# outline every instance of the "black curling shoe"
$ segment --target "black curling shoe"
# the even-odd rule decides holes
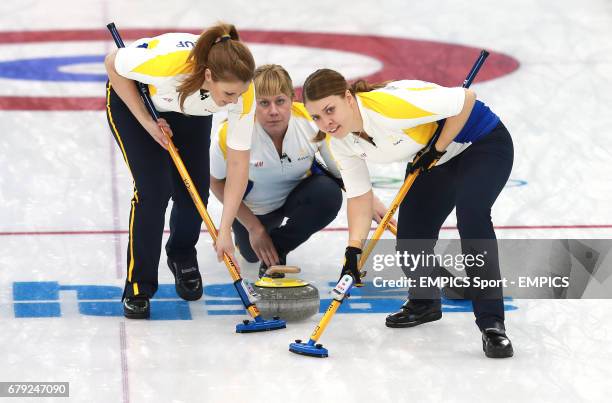
[[[513,356],[513,350],[512,343],[506,335],[504,325],[501,323],[495,323],[494,326],[482,330],[482,334],[483,350],[488,358],[507,358]]]
[[[175,288],[178,295],[183,299],[189,301],[194,301],[200,299],[203,294],[202,278],[199,269],[197,261],[195,258],[184,261],[179,261],[168,258],[167,262],[169,267],[175,278]]]
[[[411,327],[441,319],[442,315],[441,309],[441,305],[439,301],[427,302],[417,302],[409,300],[401,307],[399,311],[389,315],[386,319],[386,327],[399,328]]]
[[[140,295],[138,296],[132,296],[124,298],[123,304],[124,316],[129,319],[148,319],[150,316],[150,306],[149,297]]]

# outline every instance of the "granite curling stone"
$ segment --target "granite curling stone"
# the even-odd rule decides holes
[[[254,290],[259,296],[256,304],[261,313],[264,318],[277,317],[287,321],[297,321],[306,319],[314,315],[319,312],[320,301],[318,289],[313,285],[301,279],[295,278],[272,278],[266,276],[275,273],[300,273],[300,268],[293,266],[272,266],[266,271],[266,275],[253,285]]]

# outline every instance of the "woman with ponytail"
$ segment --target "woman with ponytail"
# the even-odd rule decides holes
[[[123,297],[124,315],[129,318],[148,318],[150,314],[150,300],[158,288],[158,271],[166,208],[171,196],[173,204],[170,220],[170,235],[165,247],[170,269],[174,275],[177,294],[185,300],[198,300],[203,290],[195,248],[199,237],[202,220],[166,150],[167,142],[161,128],[170,133],[206,206],[209,194],[209,151],[212,117],[214,112],[225,111],[228,116],[226,196],[216,246],[217,257],[220,261],[224,253],[233,254],[231,227],[247,185],[249,152],[254,121],[255,101],[253,78],[255,67],[254,59],[233,25],[218,24],[197,35],[185,33],[169,33],[150,38],[139,39],[129,46],[112,52],[104,60],[109,79],[106,90],[108,123],[132,177],[134,188],[130,211],[126,282]],[[147,84],[154,105],[162,116],[157,122],[150,116],[137,91],[134,80]]]
[[[412,255],[433,255],[440,228],[448,215],[456,208],[457,224],[466,261],[480,258],[483,264],[465,268],[468,280],[488,280],[487,284],[500,284],[500,274],[495,233],[491,219],[491,208],[508,179],[513,163],[513,145],[510,135],[498,117],[467,88],[443,88],[435,84],[414,80],[395,81],[373,86],[361,80],[350,87],[342,75],[333,70],[321,69],[310,75],[304,83],[303,92],[305,106],[321,132],[331,134],[330,147],[343,179],[348,200],[349,239],[342,274],[351,274],[357,283],[361,281],[357,265],[363,242],[369,233],[373,198],[367,161],[377,163],[408,162],[406,174],[421,171],[399,208],[397,250]],[[427,258],[427,265],[403,266],[404,272],[415,286],[410,288],[409,298],[399,311],[386,317],[386,325],[393,328],[414,326],[440,319],[442,315],[439,289],[427,280],[441,268]],[[512,344],[505,333],[503,294],[500,286],[483,290],[469,289],[477,325],[481,332],[484,351],[487,357],[500,358],[513,356]],[[447,119],[435,144],[427,146],[442,119]],[[440,161],[431,169],[434,160]]]

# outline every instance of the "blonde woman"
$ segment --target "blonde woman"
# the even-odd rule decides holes
[[[329,138],[312,141],[318,130],[302,104],[294,101],[294,92],[291,78],[285,69],[278,65],[263,65],[256,69],[254,81],[257,95],[256,117],[249,168],[249,185],[233,226],[236,244],[245,260],[252,263],[260,261],[259,276],[261,277],[271,265],[286,264],[286,255],[308,240],[310,236],[327,226],[337,215],[342,203],[342,193],[339,185],[340,173],[329,150]],[[228,122],[220,127],[217,137],[211,146],[211,189],[218,199],[225,203],[227,174],[226,166]],[[380,220],[387,208],[376,198],[372,215]],[[326,176],[315,161],[317,157],[321,158],[328,171]],[[284,276],[280,272],[277,277]]]

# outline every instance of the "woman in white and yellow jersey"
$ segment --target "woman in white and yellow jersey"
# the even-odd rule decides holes
[[[254,80],[257,95],[256,120],[253,134],[249,168],[249,184],[233,226],[236,244],[245,260],[252,263],[261,261],[259,272],[260,278],[269,266],[279,264],[284,265],[288,254],[306,241],[313,234],[327,226],[336,216],[342,204],[342,198],[339,182],[340,175],[329,149],[329,141],[312,141],[318,130],[302,103],[294,102],[294,91],[292,81],[287,71],[281,65],[263,65],[256,69]],[[217,198],[223,202],[226,177],[227,139],[228,122],[220,126],[217,136],[211,144],[211,189]],[[382,217],[387,208],[376,198],[373,213],[374,218]],[[320,157],[325,167],[317,162]]]
[[[377,163],[408,161],[406,173],[422,170],[399,208],[397,251],[418,255],[433,255],[440,228],[455,207],[463,254],[484,256],[484,266],[466,268],[469,279],[500,280],[496,239],[491,218],[491,208],[508,179],[513,163],[513,147],[510,135],[498,117],[483,102],[476,100],[475,92],[462,88],[445,88],[435,84],[416,80],[394,81],[374,86],[360,80],[350,87],[342,75],[333,70],[321,69],[310,75],[303,86],[305,106],[321,131],[332,136],[331,149],[339,167],[346,189],[348,200],[349,239],[342,274],[350,274],[359,281],[357,265],[363,241],[368,236],[372,198],[371,184],[366,160]],[[403,267],[405,274],[417,284],[409,290],[409,298],[399,311],[387,317],[386,325],[390,327],[409,327],[441,319],[440,290],[426,281],[439,267],[421,265],[417,267]],[[481,330],[484,350],[487,357],[509,357],[513,355],[512,344],[505,334],[503,294],[500,286],[481,291],[469,290],[478,326]],[[443,118],[446,122],[436,143],[426,147]],[[439,161],[435,167],[427,169],[437,157]],[[418,152],[419,158],[411,164]]]
[[[185,300],[195,300],[201,297],[203,289],[195,249],[202,221],[166,149],[168,145],[160,127],[169,131],[203,200],[207,205],[209,190],[209,150],[212,114],[222,110],[227,112],[229,120],[226,197],[216,247],[218,258],[222,259],[223,253],[233,254],[231,227],[247,184],[249,153],[254,120],[255,96],[252,80],[255,68],[254,60],[248,48],[240,40],[234,25],[218,24],[197,35],[185,33],[168,33],[156,37],[139,39],[129,46],[110,53],[105,61],[109,79],[107,86],[107,116],[109,125],[134,181],[134,193],[131,203],[126,281],[123,298],[124,313],[127,318],[148,318],[150,314],[149,300],[156,292],[158,285],[158,268],[166,207],[171,196],[174,202],[170,220],[170,236],[166,245],[169,266],[175,277],[176,291]],[[138,94],[134,80],[147,84],[154,105],[162,116],[157,123],[151,117]]]

